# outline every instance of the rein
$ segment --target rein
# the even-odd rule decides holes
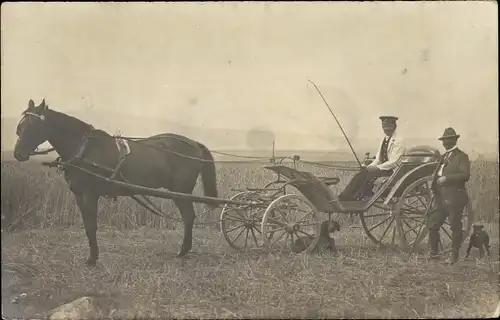
[[[55,151],[55,148],[51,147],[53,148],[49,148],[44,150],[36,151],[39,149],[37,149],[29,154],[31,155],[29,156],[36,155],[44,155],[52,152]]]
[[[109,135],[101,137],[92,137],[91,133],[96,130],[92,125],[88,125],[90,130],[84,134],[75,150],[69,160],[71,162],[80,158],[83,154],[88,141],[91,138],[105,138],[120,139],[135,142],[157,150],[174,154],[181,157],[209,163],[221,163],[225,161],[208,160],[197,157],[188,156],[168,149],[146,144],[144,142],[165,137],[170,137],[189,144],[194,147],[197,146],[190,142],[170,134],[164,134],[157,137],[125,137],[118,134],[116,135]],[[275,157],[271,158],[265,157],[257,157],[243,156],[224,152],[210,151],[211,153],[246,159],[251,159],[251,162],[267,162],[270,160],[278,160],[282,161],[286,159],[293,160],[295,164],[297,162],[319,167],[323,167],[345,171],[357,170],[357,168],[345,166],[341,166],[329,165],[302,160],[298,160],[291,157]],[[34,151],[30,153],[30,156],[43,155],[56,151],[54,147],[43,150],[38,150],[38,148]],[[33,116],[45,122],[45,116],[30,112],[26,112],[25,115]]]

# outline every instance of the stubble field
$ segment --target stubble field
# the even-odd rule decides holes
[[[98,241],[100,246],[100,260],[96,268],[87,268],[82,265],[88,253],[88,247],[79,212],[63,178],[53,169],[47,169],[36,163],[22,164],[2,161],[2,310],[5,317],[43,316],[54,307],[82,296],[92,296],[99,302],[102,316],[113,318],[173,317],[178,318],[270,318],[404,318],[483,317],[491,314],[499,301],[498,226],[498,164],[481,161],[474,162],[468,187],[474,210],[490,234],[493,256],[479,261],[475,250],[471,259],[452,266],[427,261],[422,255],[416,255],[409,260],[395,252],[378,250],[357,226],[358,221],[341,220],[342,229],[335,237],[341,253],[337,256],[330,254],[299,256],[276,255],[263,252],[244,254],[236,252],[229,247],[215,224],[195,227],[193,249],[186,259],[174,258],[182,240],[183,226],[157,217],[128,199],[100,200]],[[260,187],[275,179],[274,174],[261,168],[262,164],[218,164],[219,197],[228,198],[237,192],[231,188]],[[324,176],[339,176],[342,182],[333,191],[343,188],[354,172],[304,166],[300,168]],[[219,219],[220,209],[208,214],[204,205],[196,205],[198,224]],[[178,213],[170,201],[154,200],[167,212],[178,217]],[[202,194],[202,187],[198,185],[194,194]]]

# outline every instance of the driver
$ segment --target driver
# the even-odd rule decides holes
[[[399,118],[392,116],[381,116],[382,126],[385,136],[382,140],[376,155],[374,161],[357,173],[343,191],[339,195],[339,201],[353,201],[360,200],[371,193],[375,179],[379,177],[390,176],[395,168],[397,167],[399,158],[405,151],[403,139],[396,134],[396,130],[397,126],[396,122]]]

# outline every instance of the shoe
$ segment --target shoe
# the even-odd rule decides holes
[[[429,255],[429,259],[434,260],[439,260],[439,255],[438,251],[439,243],[439,231],[434,229],[430,229],[429,232],[428,236],[430,251]]]
[[[446,259],[445,263],[451,265],[452,265],[458,262],[458,252],[453,251],[451,254],[451,256],[447,259]]]
[[[435,253],[429,253],[427,256],[428,259],[431,260],[436,261],[441,260],[441,258],[439,254]]]
[[[449,258],[446,261],[447,264],[455,264],[458,260],[459,256],[459,252],[462,242],[462,238],[464,233],[463,230],[461,230],[454,232],[452,230],[452,251]]]

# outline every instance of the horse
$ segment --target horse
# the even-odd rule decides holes
[[[57,153],[61,162],[71,164],[63,167],[64,177],[75,198],[82,217],[90,249],[89,257],[84,263],[89,266],[95,266],[99,256],[99,249],[96,236],[98,203],[100,197],[132,197],[136,194],[127,188],[115,185],[94,175],[95,174],[108,178],[114,176],[119,171],[114,180],[155,189],[163,188],[173,192],[192,194],[199,175],[201,175],[205,197],[217,197],[216,172],[213,156],[205,145],[181,135],[170,133],[164,133],[135,140],[128,140],[128,154],[123,158],[116,138],[102,130],[96,129],[90,124],[69,115],[50,109],[44,99],[37,107],[31,98],[26,110],[22,112],[22,117],[16,129],[17,139],[13,153],[16,160],[20,162],[28,161],[42,143],[49,142]],[[192,230],[195,218],[193,203],[188,199],[173,199],[184,223],[184,235],[182,245],[176,257],[183,257],[192,249]],[[118,171],[117,163],[120,158],[123,160]],[[114,173],[105,168],[116,168]]]

